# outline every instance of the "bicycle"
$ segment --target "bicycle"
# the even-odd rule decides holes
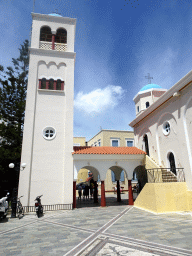
[[[24,215],[24,210],[20,200],[21,197],[24,197],[22,196],[18,198],[17,201],[17,215],[20,220]]]

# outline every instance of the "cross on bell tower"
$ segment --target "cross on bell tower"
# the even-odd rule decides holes
[[[150,77],[150,73],[147,74],[149,75],[144,77],[147,79],[148,79],[148,84],[151,84],[151,79],[153,79],[153,77]]]

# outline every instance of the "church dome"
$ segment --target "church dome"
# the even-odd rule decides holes
[[[139,90],[142,91],[143,91],[151,89],[164,89],[162,87],[156,84],[148,84],[146,85]]]
[[[61,17],[62,17],[62,16],[56,13],[52,13],[48,15],[54,16]]]

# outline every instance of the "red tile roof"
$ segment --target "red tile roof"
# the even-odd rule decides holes
[[[76,151],[83,149],[90,148],[92,146],[73,146],[73,150]]]
[[[128,155],[141,154],[145,154],[147,153],[135,147],[88,147],[90,148],[80,149],[72,153],[73,154],[107,154]]]

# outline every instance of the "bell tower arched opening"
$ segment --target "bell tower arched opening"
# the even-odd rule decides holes
[[[58,43],[67,44],[67,31],[65,29],[61,28],[59,28],[56,33],[55,42]]]
[[[51,28],[48,26],[43,26],[40,30],[40,41],[48,42],[52,42],[52,35]]]

